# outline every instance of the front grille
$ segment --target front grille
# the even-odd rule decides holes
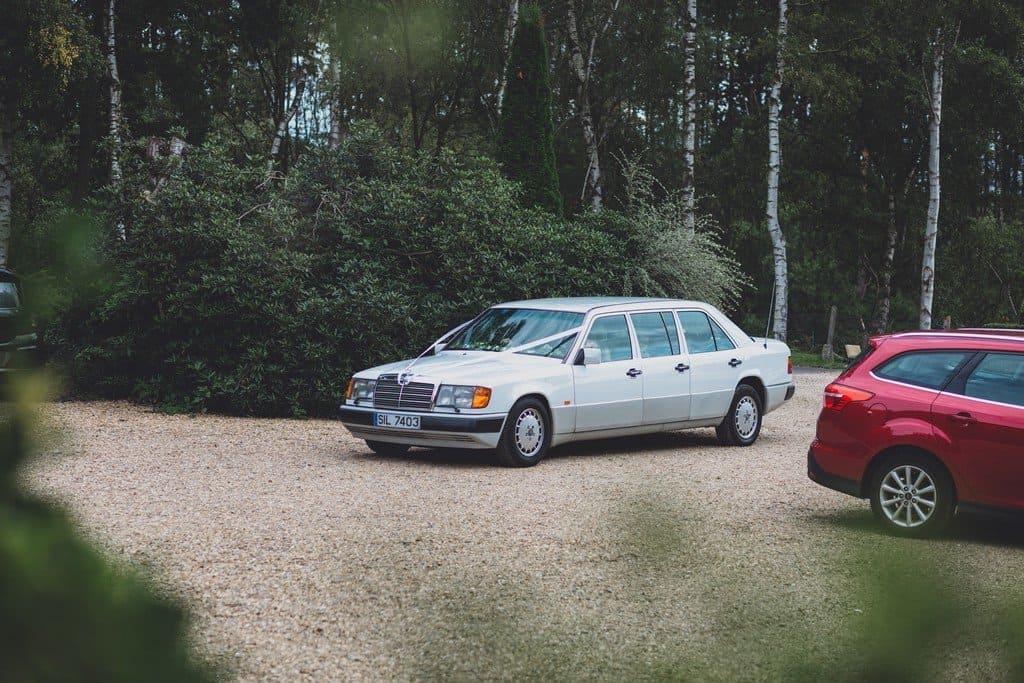
[[[434,385],[429,383],[411,382],[403,387],[397,382],[398,374],[388,374],[379,376],[376,384],[374,396],[374,407],[381,408],[395,408],[417,410],[431,410],[434,391]]]

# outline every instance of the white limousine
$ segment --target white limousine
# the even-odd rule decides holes
[[[746,446],[758,439],[763,415],[779,407],[795,393],[788,347],[779,341],[749,337],[716,308],[705,303],[665,299],[596,297],[528,300],[499,304],[446,334],[418,358],[375,367],[357,373],[349,383],[341,413],[342,423],[376,453],[398,455],[412,446],[492,449],[507,466],[532,466],[541,460],[550,447],[572,441],[714,426],[721,443]]]

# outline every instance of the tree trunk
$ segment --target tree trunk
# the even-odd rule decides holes
[[[929,137],[929,199],[924,244],[921,277],[921,301],[919,325],[921,329],[930,329],[932,325],[932,309],[934,294],[935,261],[940,197],[940,135],[943,77],[943,62],[944,54],[942,28],[936,30],[930,98]]]
[[[497,98],[497,112],[499,117],[501,115],[507,83],[507,74],[511,52],[511,46],[517,24],[519,17],[519,0],[509,0],[509,8],[504,35],[502,68],[500,78],[500,85]]]
[[[115,10],[115,0],[109,0],[106,4],[106,24],[104,52],[108,74],[109,90],[109,134],[111,147],[110,158],[110,182],[115,189],[115,193],[120,193],[122,174],[119,158],[121,143],[121,128],[122,120],[121,97],[121,82],[119,77],[116,53]],[[123,241],[126,237],[125,224],[118,207],[116,224],[117,234]]]
[[[330,97],[330,120],[329,149],[337,149],[341,139],[341,110],[340,91],[341,69],[338,47],[336,43],[330,47],[330,68],[331,72]],[[332,36],[336,42],[339,36],[336,23],[333,26]]]
[[[687,0],[687,8],[685,42],[685,89],[684,104],[685,110],[684,145],[684,176],[683,181],[684,225],[691,234],[695,231],[695,167],[696,121],[695,61],[696,47],[697,9],[696,0]]]
[[[880,271],[878,301],[873,328],[874,334],[883,334],[888,330],[891,305],[891,287],[898,230],[897,225],[895,189],[890,187],[888,193],[888,222],[886,244]]]
[[[0,266],[6,266],[8,262],[11,231],[11,205],[13,177],[13,126],[2,100],[0,100]]]
[[[599,137],[594,123],[589,95],[590,78],[597,41],[610,24],[612,17],[618,6],[620,0],[616,1],[603,27],[592,36],[588,56],[584,59],[575,9],[575,0],[569,0],[567,14],[567,25],[570,42],[572,68],[578,83],[576,103],[577,114],[580,120],[587,154],[588,163],[583,194],[584,198],[589,194],[592,211],[600,212],[603,204],[603,182],[600,163],[599,148]]]
[[[778,194],[781,159],[779,128],[781,105],[781,92],[784,70],[784,52],[788,29],[787,18],[787,0],[779,0],[778,42],[775,72],[769,96],[769,116],[768,127],[769,149],[769,161],[767,177],[767,223],[773,247],[775,290],[774,315],[773,324],[775,337],[783,342],[787,340],[788,307],[788,264],[786,240],[778,220]]]
[[[295,82],[295,93],[290,106],[285,114],[278,123],[275,135],[272,144],[268,161],[267,171],[268,175],[273,171],[274,164],[277,159],[288,125],[297,112],[302,100],[306,85],[307,79],[307,73],[304,66],[300,66],[297,70]]]

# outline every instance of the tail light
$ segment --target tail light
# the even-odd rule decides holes
[[[875,395],[871,392],[858,389],[837,383],[832,383],[825,388],[824,393],[824,408],[838,412],[843,410],[849,404],[855,402],[861,402],[871,398]]]
[[[793,365],[792,358],[788,356],[787,361],[787,374],[793,374]]]

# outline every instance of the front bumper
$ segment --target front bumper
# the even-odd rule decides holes
[[[476,415],[421,413],[406,411],[387,410],[382,412],[415,416],[419,416],[421,428],[417,430],[386,428],[374,426],[374,413],[383,411],[366,407],[342,405],[339,409],[342,422],[355,437],[368,440],[419,446],[447,448],[491,449],[497,446],[504,423],[505,414],[488,414]]]

